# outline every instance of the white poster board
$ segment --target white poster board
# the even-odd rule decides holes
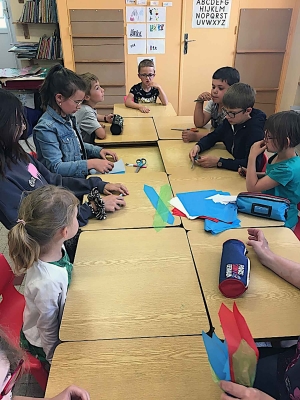
[[[126,7],[126,22],[145,22],[146,20],[146,11],[145,13],[146,8],[144,7],[133,7],[130,6]]]
[[[192,28],[228,28],[229,24],[230,17],[231,5],[232,0],[193,0]]]
[[[166,32],[166,24],[164,23],[148,23],[147,26],[147,37],[150,38],[165,38]]]
[[[143,39],[141,38],[146,38],[146,24],[136,24],[128,23],[127,26],[127,38],[138,38]]]
[[[166,7],[147,7],[147,22],[154,22],[158,23],[159,22],[166,22]]]
[[[165,54],[165,40],[163,39],[148,39],[147,42],[147,54]]]
[[[146,40],[142,39],[128,39],[128,43],[127,41],[128,47],[128,54],[146,54]]]

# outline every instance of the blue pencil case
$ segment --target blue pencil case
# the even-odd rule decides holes
[[[290,202],[288,199],[280,197],[262,193],[257,192],[242,192],[238,194],[236,202],[239,213],[240,212],[256,216],[285,222],[287,217],[287,213],[290,206]]]

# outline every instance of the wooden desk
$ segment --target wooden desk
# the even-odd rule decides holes
[[[156,143],[158,139],[156,129],[154,123],[153,118],[132,118],[124,118],[124,126],[123,131],[121,135],[112,135],[110,131],[110,126],[107,126],[106,129],[107,136],[104,140],[95,139],[95,144],[101,145],[116,144],[136,143],[151,142]]]
[[[209,173],[205,173],[194,177],[185,176],[181,173],[175,173],[169,176],[169,178],[174,195],[178,193],[188,192],[200,190],[210,190],[212,189],[230,192],[231,195],[236,195],[246,190],[246,182],[245,178],[239,176],[236,172],[228,171],[228,175],[220,174],[218,169],[213,175],[209,169]],[[283,226],[284,222],[272,220],[265,218],[256,217],[241,213],[238,213],[238,217],[241,221],[241,228],[258,227]],[[185,229],[200,232],[204,231],[204,221],[200,219],[192,220],[183,217],[182,219],[183,225]]]
[[[159,232],[152,229],[133,229],[84,232],[80,235],[74,266],[74,274],[68,294],[60,331],[60,338],[64,341],[74,341],[104,339],[198,334],[203,330],[208,332],[209,324],[184,228],[166,228]]]
[[[137,158],[146,158],[147,162],[147,168],[141,169],[138,174],[135,173],[136,168],[134,167],[125,166],[126,171],[125,175],[128,173],[132,174],[133,172],[135,175],[157,172],[165,172],[165,170],[161,156],[158,146],[155,145],[151,146],[141,146],[119,147],[109,146],[109,149],[115,151],[120,159],[121,159],[126,163],[135,164]],[[107,175],[100,174],[100,177],[104,180],[110,181],[110,177],[115,175],[113,174],[105,174]],[[124,174],[118,174],[119,178],[118,182],[122,181]]]
[[[130,194],[129,196],[125,197],[126,207],[114,213],[109,213],[107,219],[103,221],[99,221],[95,219],[90,219],[87,225],[82,228],[82,230],[122,229],[127,228],[141,228],[152,227],[153,225],[155,210],[144,192],[144,184],[151,186],[159,193],[161,186],[169,183],[166,173],[161,172],[155,173],[147,173],[146,170],[142,170],[136,174],[109,175],[109,181],[113,183],[121,182],[125,184],[129,190]],[[174,226],[178,226],[181,222],[180,218],[176,216]]]
[[[221,392],[217,384],[213,382],[207,357],[201,337],[173,337],[167,338],[104,341],[73,343],[64,343],[58,346],[55,353],[49,377],[46,394],[47,398],[53,397],[67,386],[75,383],[88,391],[92,400],[151,400],[155,399],[166,400],[196,400],[207,398],[216,400],[220,398]]]
[[[148,113],[141,113],[139,110],[125,107],[125,104],[115,104],[114,107],[114,114],[118,114],[122,116],[123,117],[140,117],[145,118],[161,116],[175,116],[177,115],[171,103],[167,103],[169,104],[165,106],[159,103],[152,103],[150,104],[145,104],[151,111]]]
[[[230,174],[231,176],[238,172],[229,171],[224,169],[208,168],[202,168],[195,165],[194,169],[191,169],[191,162],[189,158],[189,153],[195,143],[184,143],[183,141],[175,140],[160,140],[158,144],[161,154],[166,171],[169,174],[180,173],[190,177],[195,176],[201,176],[204,174],[209,174],[223,176]],[[232,158],[232,156],[228,153],[223,144],[217,143],[214,147],[200,154],[207,155],[217,156],[225,158]]]
[[[182,131],[177,131],[171,129],[175,128],[184,130],[188,128],[192,128],[195,127],[193,120],[193,116],[175,116],[171,117],[154,117],[154,121],[157,131],[159,139],[178,139],[182,140]],[[209,133],[211,129],[203,128],[199,128],[199,131]],[[194,144],[190,144],[191,147]]]
[[[220,263],[223,242],[232,238],[239,239],[246,243],[248,236],[246,229],[226,231],[215,237],[204,232],[189,232],[188,236],[201,282],[210,315],[218,336],[223,337],[218,316],[219,309],[222,302],[232,309],[233,303],[235,301],[246,320],[254,338],[270,338],[275,337],[298,336],[300,331],[300,321],[297,317],[299,309],[300,291],[260,264],[252,248],[248,247],[248,256],[251,262],[250,282],[248,290],[242,297],[234,300],[225,298],[218,289]],[[262,229],[269,243],[270,247],[275,253],[292,260],[299,262],[300,246],[299,241],[292,231],[287,228],[266,228]]]

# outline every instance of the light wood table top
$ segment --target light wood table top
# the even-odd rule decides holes
[[[138,143],[149,142],[157,142],[158,138],[156,130],[154,123],[153,118],[134,118],[128,117],[124,119],[124,125],[122,134],[118,135],[112,135],[110,131],[110,125],[106,127],[106,131],[107,135],[105,139],[95,139],[95,143],[101,146],[103,145],[114,144]]]
[[[191,161],[189,158],[189,153],[195,143],[184,143],[183,141],[175,140],[160,140],[158,144],[166,171],[169,174],[180,173],[190,177],[195,176],[201,176],[204,174],[209,174],[223,176],[229,175],[232,176],[238,172],[229,171],[229,170],[213,168],[203,168],[196,165],[191,170]],[[231,154],[228,153],[223,144],[217,143],[214,147],[200,154],[205,155],[217,156],[225,158],[233,158]]]
[[[130,195],[125,197],[126,207],[113,213],[109,213],[106,220],[101,221],[94,219],[90,219],[87,225],[80,229],[84,230],[121,229],[128,228],[141,228],[152,227],[155,214],[155,210],[150,201],[144,192],[144,184],[154,187],[154,188],[159,195],[161,186],[169,183],[166,173],[161,172],[153,173],[144,172],[147,170],[140,170],[140,172],[136,174],[132,174],[110,175],[108,179],[111,183],[115,183],[122,182],[128,188]],[[181,221],[179,217],[175,217],[174,227],[180,225]]]
[[[60,330],[60,339],[64,341],[72,341],[123,338],[198,334],[209,329],[209,324],[184,228],[166,228],[157,233],[154,229],[133,229],[84,232],[80,235],[74,264],[73,278],[68,294]]]
[[[140,146],[118,147],[110,146],[109,149],[115,151],[119,158],[123,160],[125,164],[127,163],[131,164],[135,164],[137,158],[145,158],[147,161],[147,168],[142,168],[138,174],[135,173],[136,167],[125,166],[126,171],[125,176],[128,173],[133,173],[136,175],[157,172],[165,172],[165,170],[159,149],[157,145],[149,146],[144,146],[138,145]],[[100,177],[104,180],[110,181],[110,177],[115,175],[113,174],[107,174],[105,175],[101,174]],[[119,179],[122,183],[122,178],[124,174],[117,174],[120,178]]]
[[[65,343],[59,345],[56,349],[49,377],[46,394],[47,398],[51,398],[71,384],[75,383],[89,392],[92,400],[151,400],[155,399],[166,400],[180,400],[184,399],[195,400],[207,398],[216,400],[220,398],[221,392],[217,384],[213,382],[207,357],[201,337],[171,337],[165,338],[123,340]]]
[[[154,117],[154,121],[157,131],[159,139],[178,139],[182,140],[182,131],[191,128],[195,127],[193,119],[193,116],[175,116],[171,117]],[[211,129],[203,128],[198,128],[200,132],[205,132],[209,133]],[[180,131],[176,130],[171,129],[180,129]]]
[[[246,243],[248,236],[246,228],[224,232],[214,237],[204,232],[189,232],[188,236],[201,282],[204,295],[213,324],[219,337],[224,337],[218,316],[218,312],[222,302],[231,309],[235,300],[246,320],[254,338],[264,338],[298,336],[300,331],[300,321],[297,317],[299,311],[300,295],[300,290],[286,282],[259,262],[252,248],[248,246],[248,254],[251,264],[249,289],[239,298],[234,300],[224,297],[218,289],[220,264],[223,242],[229,239],[238,239]],[[300,244],[293,232],[287,228],[278,227],[276,228],[266,228],[262,229],[269,243],[270,248],[277,254],[289,259],[299,262]]]
[[[177,115],[171,103],[167,103],[169,104],[165,106],[159,103],[154,103],[148,104],[148,103],[144,105],[147,106],[151,111],[148,113],[141,113],[139,110],[126,107],[125,104],[115,104],[114,107],[114,114],[118,114],[122,116],[123,117],[140,117],[145,118],[161,116],[175,116]]]
[[[237,195],[241,192],[247,191],[246,186],[246,179],[229,170],[227,175],[219,175],[219,169],[212,175],[211,170],[207,174],[205,173],[200,176],[191,177],[185,176],[181,173],[175,173],[169,176],[169,178],[174,195],[178,193],[189,192],[200,190],[212,190],[212,189],[229,192],[232,195]],[[241,213],[238,213],[238,218],[240,219],[242,228],[257,227],[283,226],[284,222],[249,215]],[[190,220],[188,218],[182,217],[183,225],[185,229],[200,232],[204,231],[204,221],[200,219]]]

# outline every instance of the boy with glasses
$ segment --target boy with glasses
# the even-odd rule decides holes
[[[157,97],[158,97],[163,105],[167,105],[168,101],[167,97],[161,86],[153,81],[155,74],[155,69],[153,61],[148,59],[144,59],[139,63],[138,70],[138,76],[141,80],[141,83],[134,85],[130,90],[125,102],[126,107],[137,109],[144,113],[149,113],[150,111],[146,104],[152,103],[156,103]]]
[[[252,144],[264,139],[264,127],[266,116],[263,112],[257,109],[253,108],[255,101],[255,90],[250,86],[243,83],[235,83],[228,89],[223,98],[223,111],[225,115],[225,120],[215,130],[204,137],[193,147],[189,154],[190,160],[195,160],[195,164],[205,168],[216,167],[236,171],[241,167],[246,167],[250,150]],[[199,157],[198,154],[213,147],[218,142],[223,142],[228,152],[233,155],[234,159],[226,159],[208,155]],[[257,157],[256,164],[256,170],[261,172],[263,164],[263,153]]]

